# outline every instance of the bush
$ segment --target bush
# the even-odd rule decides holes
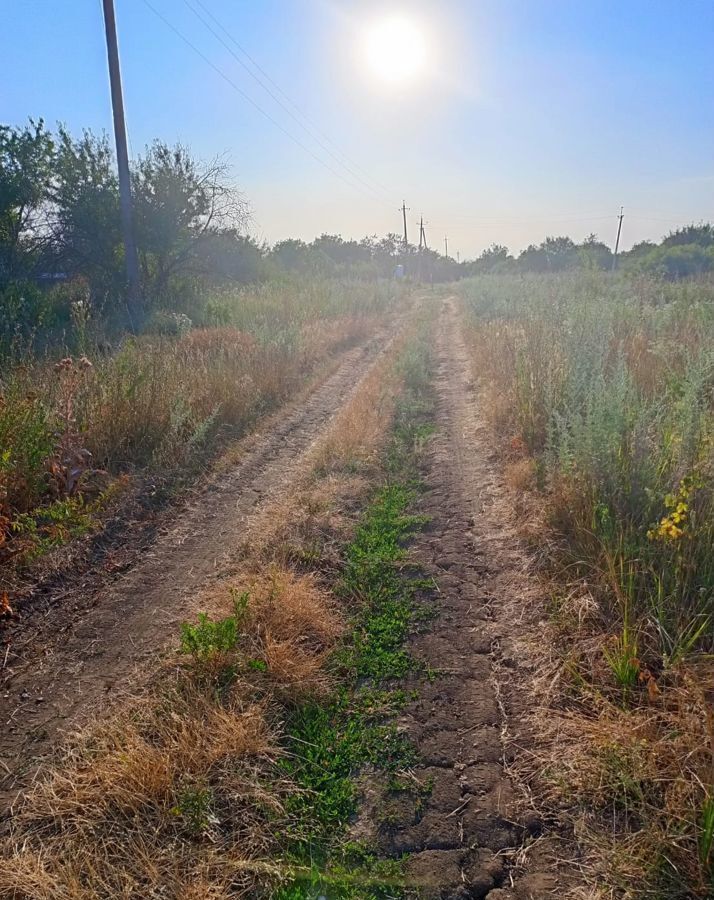
[[[485,381],[491,383],[491,411],[497,426],[535,458],[541,482],[549,497],[554,524],[570,544],[574,557],[608,574],[614,592],[606,594],[611,619],[620,629],[627,610],[647,636],[641,649],[651,665],[670,664],[692,648],[714,650],[714,478],[711,453],[714,426],[714,291],[710,286],[708,303],[692,299],[688,285],[668,294],[666,302],[651,303],[652,284],[581,278],[484,279],[463,284],[473,330],[471,337]]]
[[[180,336],[189,332],[192,326],[192,321],[188,316],[182,313],[164,309],[158,309],[153,312],[149,318],[145,326],[145,331],[151,334],[175,336]]]

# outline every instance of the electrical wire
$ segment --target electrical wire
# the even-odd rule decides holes
[[[321,130],[280,87],[233,36],[201,0],[193,0],[226,36],[231,43],[247,58],[255,69],[261,74],[262,78],[255,74],[250,68],[231,48],[212,27],[189,0],[183,2],[225,48],[248,74],[296,123],[313,140],[339,165],[343,167],[350,175],[376,194],[386,195],[390,192],[371,176],[336,145],[334,141]],[[333,152],[327,144],[331,145],[338,153]],[[296,113],[292,111],[286,103],[293,107]]]
[[[360,185],[349,180],[344,175],[315,153],[305,144],[288,130],[248,94],[244,91],[218,66],[196,46],[177,28],[148,0],[143,0],[144,4],[173,32],[208,65],[240,96],[260,113],[294,143],[318,163],[351,188],[372,199]]]

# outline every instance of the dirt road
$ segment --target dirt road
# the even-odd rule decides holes
[[[451,298],[442,301],[434,333],[436,432],[428,446],[418,509],[430,523],[410,543],[410,558],[437,586],[436,615],[426,628],[411,638],[411,653],[424,664],[407,677],[406,695],[412,698],[397,722],[417,750],[420,761],[413,772],[420,791],[398,795],[386,818],[367,788],[355,828],[387,857],[407,856],[406,878],[428,898],[487,898],[491,900],[544,900],[564,891],[570,877],[559,862],[568,851],[528,800],[528,789],[513,773],[513,761],[528,753],[528,644],[538,637],[544,607],[542,589],[518,537],[518,525],[488,428],[480,420],[468,353],[462,337],[457,303]],[[51,609],[40,639],[30,640],[12,658],[1,710],[5,729],[0,760],[8,771],[0,788],[9,802],[24,789],[63,730],[77,726],[138,686],[176,638],[179,622],[194,615],[206,588],[240,568],[242,547],[257,509],[269,506],[297,481],[314,442],[385,351],[396,331],[392,327],[366,348],[351,350],[331,377],[253,443],[237,466],[217,480],[162,533],[141,560],[120,577],[95,587],[91,597],[76,598],[78,614],[66,600]]]
[[[136,671],[158,661],[168,643],[175,645],[180,622],[196,613],[194,598],[210,581],[225,577],[234,566],[245,532],[246,518],[267,498],[278,498],[292,480],[310,446],[382,354],[394,335],[395,326],[385,330],[366,345],[349,350],[337,370],[306,399],[251,445],[250,449],[232,470],[217,478],[199,498],[178,512],[168,527],[154,540],[137,563],[119,577],[91,579],[68,592],[63,588],[61,599],[46,597],[46,614],[37,627],[16,637],[5,660],[0,701],[0,809],[11,803],[36,771],[59,733],[78,727],[142,682]]]
[[[419,696],[405,712],[401,725],[417,746],[424,765],[415,775],[432,789],[417,815],[407,807],[389,839],[391,852],[411,853],[407,868],[411,879],[433,897],[538,900],[561,892],[567,881],[555,861],[554,835],[547,833],[536,810],[530,807],[520,785],[508,775],[511,763],[527,739],[521,717],[525,701],[518,687],[528,676],[528,658],[517,649],[525,631],[537,630],[542,608],[542,588],[529,573],[529,563],[519,541],[489,431],[479,419],[468,354],[462,339],[456,303],[445,300],[436,337],[436,433],[431,444],[425,491],[419,508],[430,520],[429,528],[415,538],[411,554],[438,586],[437,616],[429,631],[413,639],[413,652],[437,677],[419,688]]]

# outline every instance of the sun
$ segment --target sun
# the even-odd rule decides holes
[[[406,85],[415,80],[422,72],[426,66],[428,46],[424,32],[416,22],[405,16],[394,15],[374,22],[365,32],[364,48],[366,61],[371,71],[380,81],[397,86]]]

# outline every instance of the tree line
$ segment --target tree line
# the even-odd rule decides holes
[[[290,238],[269,246],[249,236],[250,211],[247,201],[232,180],[228,165],[220,158],[204,164],[185,147],[156,140],[131,165],[134,223],[139,257],[144,314],[148,318],[157,310],[179,311],[200,322],[210,292],[223,286],[253,283],[288,274],[361,278],[390,278],[401,263],[408,278],[426,282],[444,282],[475,274],[510,272],[560,272],[579,268],[612,269],[612,250],[592,234],[579,245],[568,237],[550,237],[513,257],[506,247],[495,243],[474,260],[459,262],[436,251],[404,243],[398,233],[347,241],[339,235],[324,234],[310,242]],[[126,327],[124,258],[120,227],[119,192],[113,151],[106,136],[86,130],[76,137],[60,124],[53,132],[40,119],[21,126],[0,125],[0,331],[68,328],[75,317],[91,317],[109,327]],[[714,269],[714,230],[711,225],[693,225],[670,234],[659,244],[644,241],[619,257],[623,269],[681,277]]]
[[[476,259],[463,264],[464,274],[534,273],[562,272],[580,269],[611,270],[613,266],[613,251],[592,233],[581,243],[576,243],[568,236],[548,237],[538,245],[531,244],[517,256],[513,256],[505,245],[493,244]],[[714,227],[707,223],[689,225],[671,232],[659,243],[644,241],[636,244],[629,250],[618,254],[617,267],[628,273],[643,273],[670,278],[695,276],[714,271]]]

